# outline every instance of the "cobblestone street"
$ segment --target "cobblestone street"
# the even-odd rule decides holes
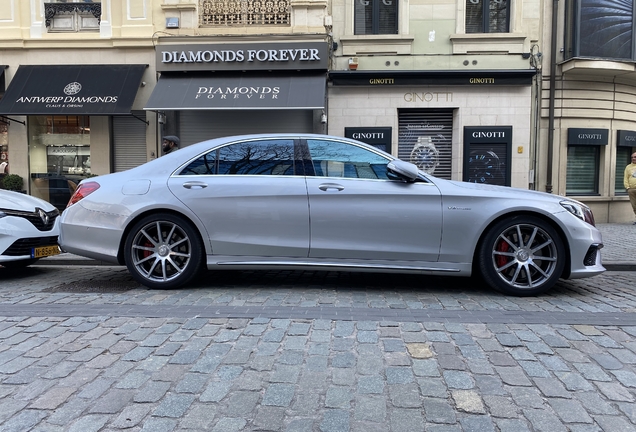
[[[632,272],[611,272],[589,279],[562,282],[547,295],[531,298],[506,297],[467,279],[379,274],[289,272],[209,272],[189,290],[153,291],[137,285],[122,266],[36,266],[20,273],[0,272],[0,430],[5,431],[366,431],[636,431],[636,290]]]

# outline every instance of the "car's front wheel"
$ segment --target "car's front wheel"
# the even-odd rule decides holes
[[[126,239],[124,255],[127,267],[135,279],[145,286],[155,289],[169,289],[176,288],[188,283],[199,273],[203,265],[204,249],[197,233],[189,221],[180,216],[172,214],[157,214],[148,216],[138,221],[131,229]]]
[[[566,260],[566,256],[564,244],[556,230],[546,222],[539,218],[531,216],[515,216],[501,221],[494,225],[487,233],[481,245],[478,258],[481,275],[488,284],[498,290],[507,294],[522,296],[537,295],[551,288],[559,279],[563,271]]]

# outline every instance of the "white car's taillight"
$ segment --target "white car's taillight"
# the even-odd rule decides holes
[[[100,188],[99,183],[95,182],[88,182],[84,183],[81,183],[71,197],[67,205],[67,208],[78,202],[95,191]]]

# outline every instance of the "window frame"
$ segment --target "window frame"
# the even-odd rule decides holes
[[[379,160],[386,162],[384,166],[388,165],[392,159],[385,156],[374,148],[370,149],[350,142],[337,140],[332,140],[320,138],[310,138],[303,141],[303,146],[306,150],[306,158],[309,162],[305,165],[309,167],[307,171],[307,176],[325,178],[343,178],[357,180],[382,181],[393,181],[386,173],[385,167],[384,177],[376,177],[377,178],[342,175],[342,176],[323,175],[318,173],[315,164],[317,160],[313,158],[310,141],[323,142],[329,145],[341,145],[354,147],[375,157]],[[345,165],[348,163],[354,165],[359,162],[350,160],[346,161],[337,159],[317,159],[323,162],[332,162],[341,163]],[[373,165],[369,161],[369,166],[371,170],[377,176],[378,174],[377,170],[373,169]],[[343,174],[346,170],[346,166],[343,166]],[[356,175],[359,170],[356,167]]]
[[[177,176],[293,176],[304,175],[299,161],[297,140],[287,137],[273,137],[250,140],[242,140],[224,144],[208,150],[192,159],[179,170]],[[291,156],[292,154],[291,164],[292,172],[288,173],[284,172],[279,174],[250,172],[244,173],[219,172],[220,162],[220,158],[222,150],[234,146],[239,146],[251,143],[262,143],[267,141],[278,141],[291,143]],[[197,167],[204,165],[208,166],[213,165],[210,172],[208,167],[208,172],[198,172]],[[196,163],[200,160],[208,159],[209,163],[202,162]],[[213,158],[207,158],[213,154]],[[197,166],[192,168],[195,163]]]
[[[582,7],[583,0],[566,0],[565,5],[565,14],[563,34],[564,38],[564,60],[579,58],[607,59],[618,61],[632,61],[636,60],[636,5],[632,3],[630,32],[631,48],[629,57],[624,57],[608,55],[597,55],[588,54],[587,48],[592,49],[592,47],[583,47],[583,55],[581,46],[582,40],[581,34],[586,33],[591,36],[595,34],[597,35],[610,28],[618,28],[620,23],[620,14],[614,14],[615,21],[609,21],[609,25],[604,27],[598,28],[596,32],[589,33],[588,29],[593,25],[585,26],[583,22],[584,9],[593,9],[595,5],[590,5],[586,8]],[[609,13],[600,17],[594,15],[593,19],[596,22],[603,22],[603,19],[612,15]],[[605,54],[608,52],[608,48],[598,47],[596,49],[601,51]],[[619,35],[613,34],[608,41],[617,40]],[[601,4],[603,0],[598,0],[597,8],[608,7]],[[619,5],[613,5],[615,11],[620,11]],[[593,20],[590,19],[586,23]],[[598,41],[597,37],[594,41]]]
[[[510,27],[511,29],[512,1],[510,0],[500,0],[507,4],[505,9],[507,13],[505,25],[506,29],[505,31],[490,31],[490,26],[491,22],[490,17],[490,8],[491,2],[497,3],[497,0],[476,0],[479,2],[483,2],[481,14],[481,31],[475,32],[468,32],[467,27],[468,27],[467,22],[469,17],[468,13],[465,13],[464,21],[465,23],[465,30],[466,34],[507,34],[511,32]],[[468,4],[473,2],[473,0],[466,0],[466,12],[468,9]]]
[[[357,36],[376,35],[395,35],[399,34],[400,8],[400,0],[354,0],[353,9],[353,15],[354,21],[353,30],[353,34]],[[371,26],[371,33],[357,33],[356,28],[358,9],[356,6],[358,2],[362,3],[365,2],[368,4],[362,6],[367,6],[370,2],[372,7]],[[380,32],[381,14],[380,2],[384,3],[388,1],[392,2],[394,4],[395,12],[395,21],[393,31],[390,33]],[[366,14],[363,20],[365,29],[366,27]],[[365,13],[366,8],[363,8],[360,13]]]
[[[93,0],[87,1],[73,0],[69,2],[62,2],[54,0],[50,0],[44,3],[45,23],[48,32],[55,33],[101,32],[101,24],[102,2]],[[62,25],[60,23],[70,21],[70,25]],[[96,25],[91,25],[90,24],[96,20]],[[88,22],[89,25],[83,25]]]
[[[414,35],[409,34],[409,0],[396,0],[399,17],[397,21],[398,29],[396,34],[376,34],[358,35],[354,34],[355,10],[355,0],[344,0],[345,15],[344,20],[344,30],[339,40],[343,56],[355,56],[363,54],[385,53],[390,52],[399,55],[409,55],[413,53],[413,44],[415,39]]]

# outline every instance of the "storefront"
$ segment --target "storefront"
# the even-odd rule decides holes
[[[377,146],[380,131],[385,142],[387,134],[391,136],[390,142],[381,144],[393,155],[416,164],[423,170],[441,178],[528,188],[531,178],[534,158],[532,120],[532,80],[535,70],[498,71],[398,71],[390,73],[375,71],[332,71],[329,75],[328,99],[329,134],[349,136]]]
[[[204,44],[158,45],[156,49],[156,68],[161,75],[144,109],[157,112],[162,135],[179,135],[182,146],[221,136],[254,133],[279,132],[324,132],[324,118],[326,79],[328,64],[327,42],[296,42],[282,41],[268,43]]]
[[[92,148],[96,142],[100,143],[99,155],[110,155],[111,129],[118,130],[115,119],[121,116],[134,119],[143,131],[142,145],[145,153],[145,133],[147,124],[143,118],[135,118],[130,114],[147,65],[112,65],[20,65],[0,102],[0,118],[26,128],[28,144],[28,181],[25,187],[32,195],[45,199],[59,208],[64,208],[79,181],[93,175],[91,159],[93,155]],[[110,169],[114,165],[109,160],[101,163]],[[26,122],[16,120],[16,116],[26,116]],[[97,126],[97,134],[92,133]]]

